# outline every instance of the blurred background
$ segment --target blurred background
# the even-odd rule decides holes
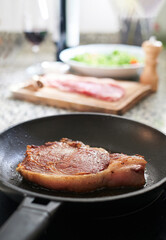
[[[153,20],[153,23],[150,30],[154,31],[159,37],[166,38],[164,34],[166,31],[165,18],[166,4],[166,0],[148,0],[144,1],[138,0],[129,0],[123,1],[119,0],[115,1],[111,0],[74,0],[69,0],[73,13],[74,10],[79,11],[79,26],[81,34],[90,33],[106,33],[104,34],[116,33],[120,31],[122,27],[121,20],[127,18],[133,19],[140,18],[140,20]],[[23,0],[14,0],[16,1],[8,0],[0,0],[0,32],[15,32],[17,33],[22,32],[22,26]],[[54,34],[55,40],[57,37],[57,33],[59,9],[59,4],[60,0],[47,0],[49,15],[49,19],[48,28],[50,32]],[[33,2],[32,4],[32,11],[33,9]],[[72,18],[72,15],[69,17]]]
[[[47,25],[47,37],[42,41],[41,48],[47,47],[47,60],[55,60],[57,56],[56,53],[58,45],[59,51],[66,47],[76,46],[80,44],[99,43],[123,43],[135,45],[141,45],[142,41],[149,38],[149,36],[154,35],[165,44],[166,40],[166,26],[165,22],[166,0],[128,0],[124,1],[118,0],[117,1],[109,0],[46,0],[48,14]],[[0,52],[1,63],[5,61],[12,52],[18,50],[23,45],[27,47],[27,60],[31,47],[25,40],[23,23],[24,7],[26,1],[20,0],[0,0]],[[29,1],[31,6],[31,11],[33,11],[34,5],[33,1]],[[45,5],[44,0],[38,1]],[[62,7],[62,3],[65,7],[65,11]]]

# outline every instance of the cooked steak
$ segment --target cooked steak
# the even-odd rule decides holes
[[[18,164],[17,170],[24,178],[28,180],[50,189],[80,192],[92,191],[99,188],[106,187],[114,188],[123,186],[132,187],[143,186],[145,183],[144,173],[146,162],[143,157],[138,155],[130,156],[123,154],[114,153],[110,154],[109,152],[102,148],[91,147],[82,143],[83,142],[69,140],[69,139],[64,138],[60,141],[50,142],[40,146],[28,145],[27,148],[26,155],[22,163]]]

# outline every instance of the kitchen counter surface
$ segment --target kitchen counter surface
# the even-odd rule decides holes
[[[25,71],[26,68],[34,62],[34,57],[31,51],[30,45],[24,42],[21,47],[15,47],[11,54],[9,58],[4,61],[0,56],[0,132],[1,132],[14,125],[25,121],[40,117],[72,112],[62,109],[58,109],[54,107],[39,105],[14,99],[13,99],[10,91],[12,86],[20,82],[24,82],[28,77]],[[164,51],[160,54],[158,66],[159,82],[159,87],[157,93],[152,94],[140,102],[133,108],[123,115],[123,116],[149,125],[160,130],[166,134],[166,51]],[[53,61],[55,54],[55,48],[53,43],[49,43],[41,45],[41,50],[38,57],[39,61]]]

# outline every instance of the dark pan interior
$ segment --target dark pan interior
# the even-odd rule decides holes
[[[158,131],[145,125],[119,117],[101,114],[70,114],[68,115],[61,115],[50,117],[33,120],[16,126],[3,133],[0,137],[0,178],[11,188],[15,188],[21,192],[34,193],[40,197],[40,194],[48,198],[57,200],[59,197],[63,200],[69,198],[78,199],[82,198],[89,199],[94,199],[98,197],[102,198],[107,196],[111,198],[112,196],[124,194],[124,193],[139,190],[101,190],[86,194],[76,194],[53,191],[48,190],[27,182],[15,171],[18,163],[23,160],[25,151],[28,144],[40,145],[48,141],[54,141],[66,137],[75,140],[79,140],[92,146],[102,147],[113,152],[120,152],[128,154],[138,154],[143,155],[148,162],[146,172],[147,183],[144,188],[146,189],[166,177],[166,139],[165,135]]]

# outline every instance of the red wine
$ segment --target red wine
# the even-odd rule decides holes
[[[47,33],[46,31],[35,31],[37,32],[33,31],[32,32],[28,31],[28,33],[26,30],[24,33],[27,40],[34,44],[39,44],[44,40]]]

